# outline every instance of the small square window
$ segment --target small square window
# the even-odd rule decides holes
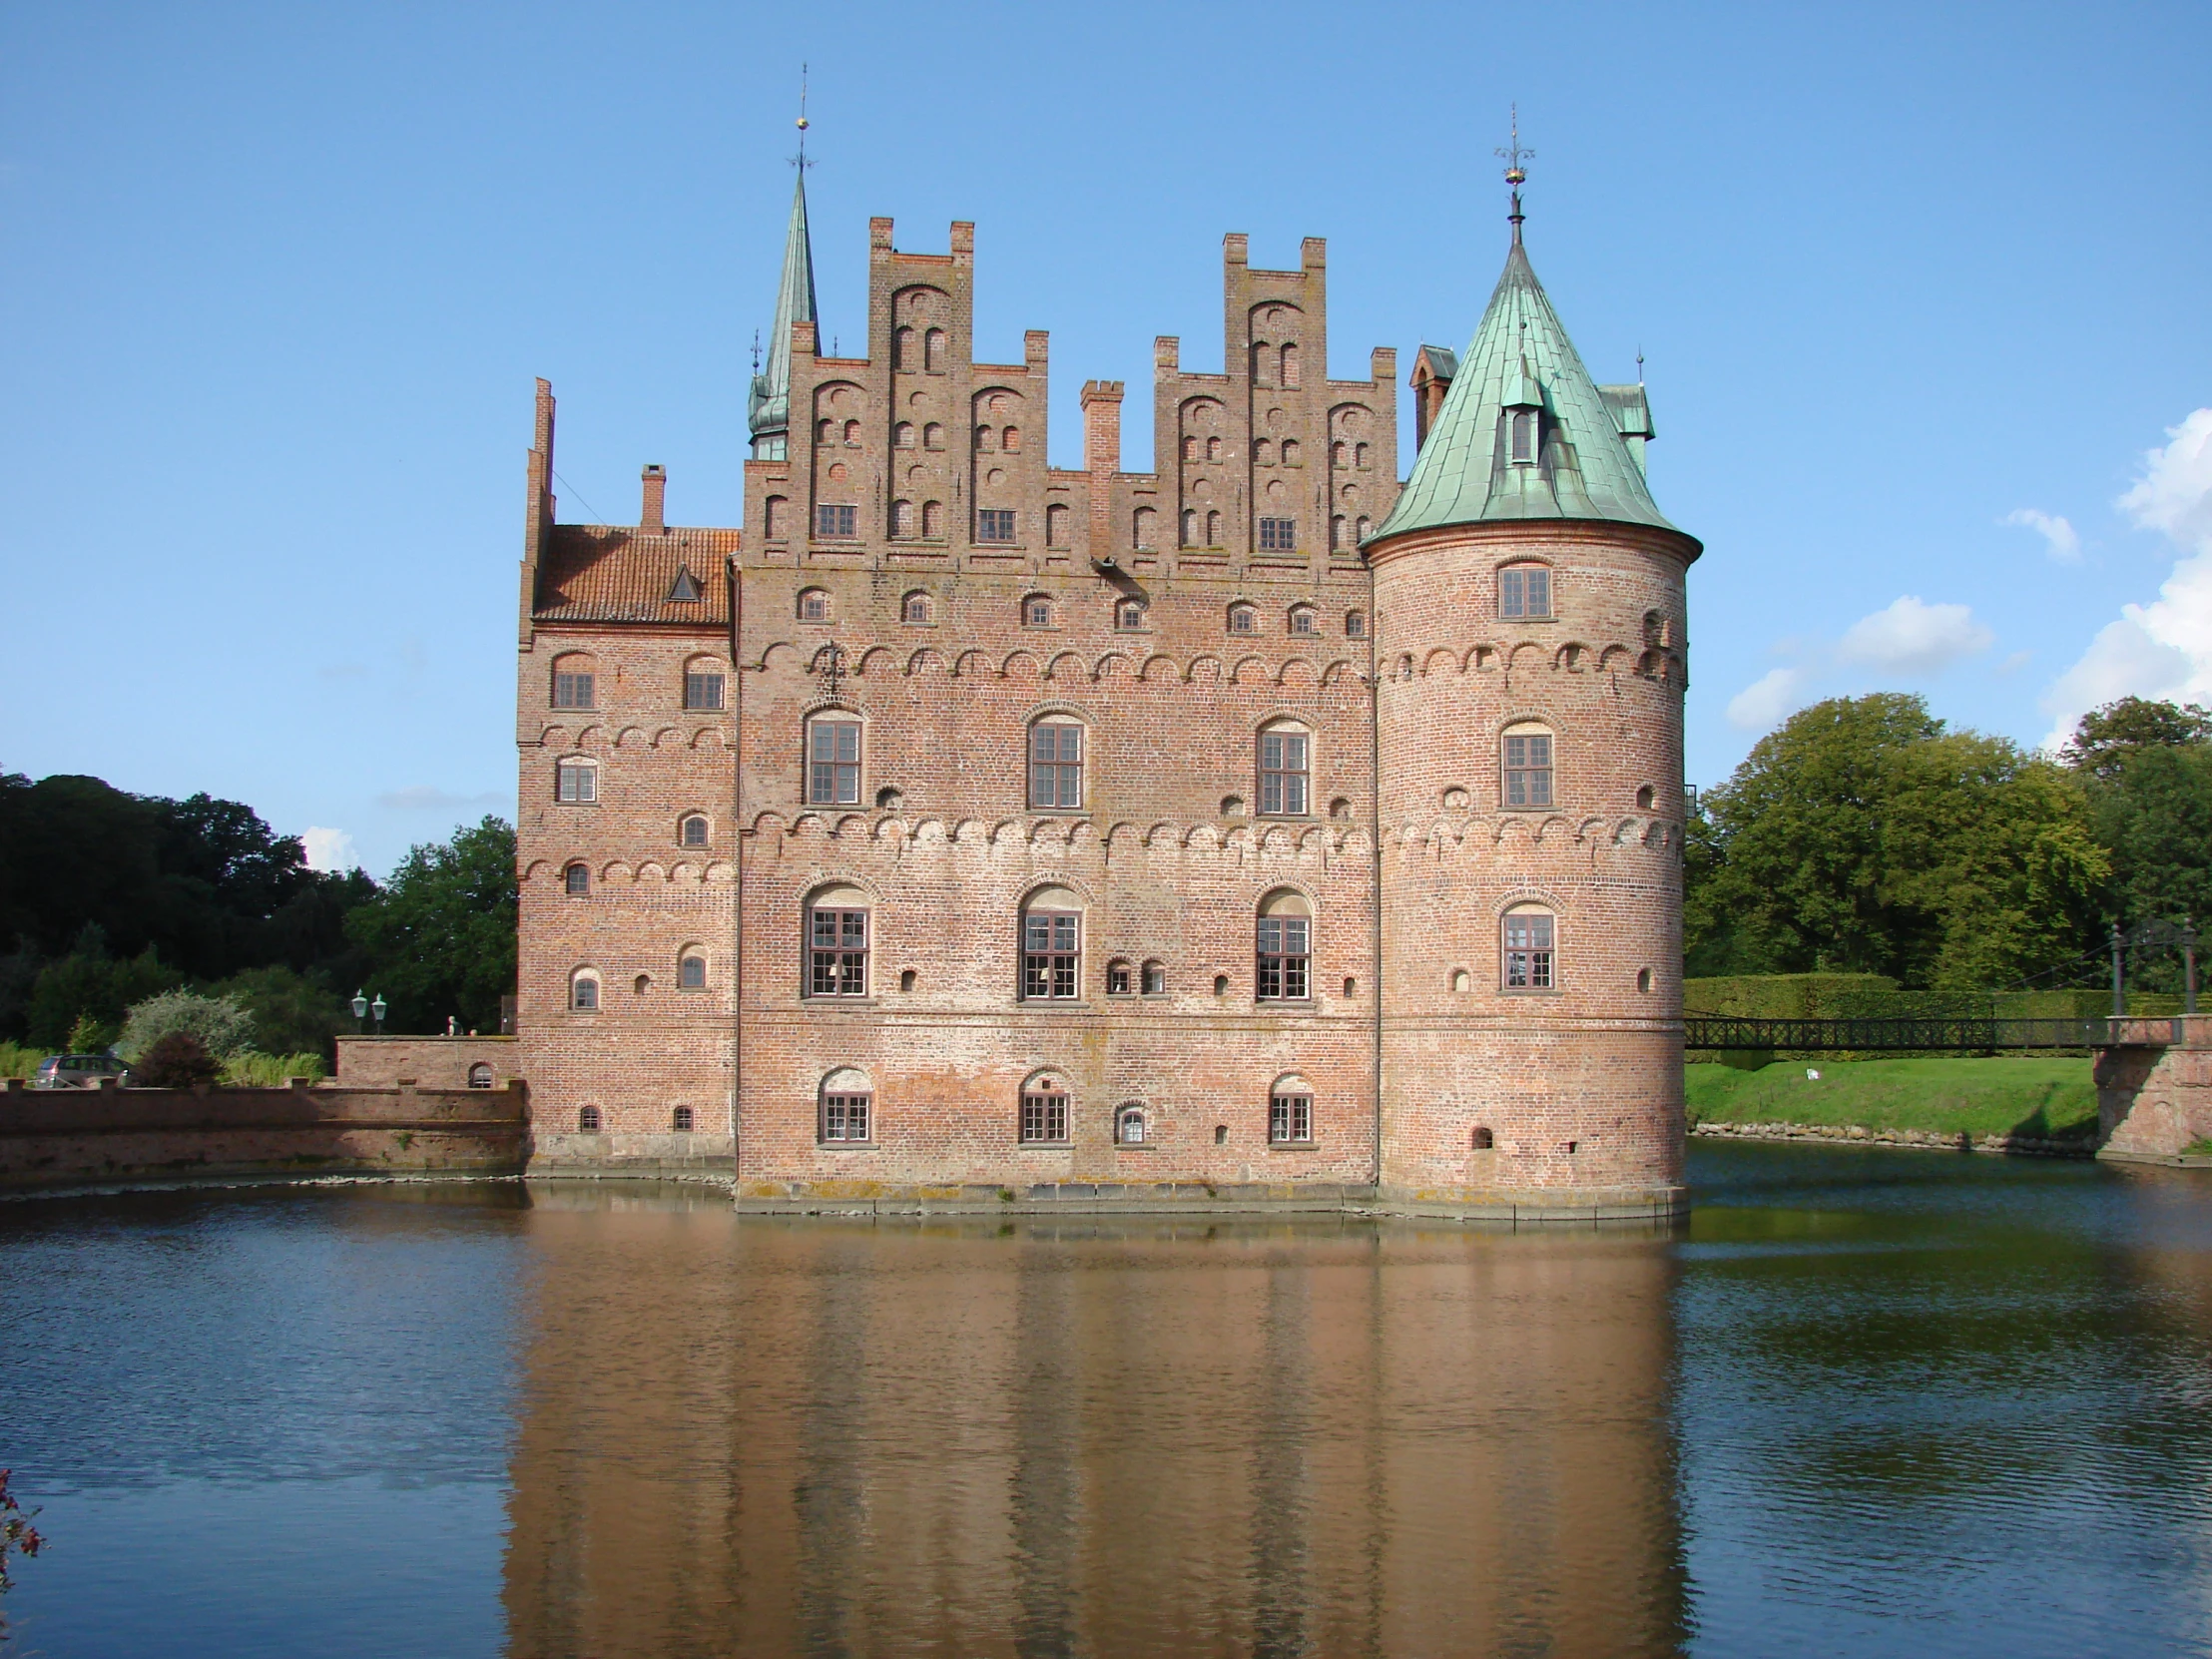
[[[1025,1144],[1047,1144],[1065,1142],[1068,1138],[1068,1095],[1056,1092],[1027,1092],[1022,1097],[1018,1139]]]
[[[676,1106],[672,1113],[672,1127],[675,1132],[682,1133],[692,1132],[695,1125],[695,1115],[694,1108],[687,1106]]]
[[[1033,597],[1024,602],[1024,622],[1026,626],[1041,628],[1050,626],[1052,621],[1052,610],[1050,600],[1040,597]]]
[[[1143,629],[1145,622],[1145,608],[1141,601],[1127,600],[1118,604],[1116,612],[1117,627],[1122,631],[1135,631]]]
[[[976,541],[987,543],[1012,543],[1015,539],[1015,512],[1011,509],[978,509]]]
[[[1355,611],[1348,614],[1346,618],[1345,631],[1348,638],[1364,638],[1367,630],[1365,614],[1361,612]]]
[[[680,844],[687,847],[707,847],[710,843],[710,828],[708,820],[704,816],[694,815],[684,818],[680,828]]]
[[[1116,962],[1109,966],[1107,976],[1107,990],[1110,995],[1130,995],[1133,987],[1131,968],[1128,963]]]
[[[1233,634],[1254,634],[1257,630],[1256,612],[1249,607],[1240,606],[1232,609],[1229,615],[1229,631]]]
[[[588,710],[595,707],[595,675],[590,672],[563,672],[555,674],[553,704],[556,709],[571,709]]]
[[[1296,520],[1288,518],[1264,517],[1260,521],[1260,545],[1263,550],[1292,551],[1296,546]]]
[[[1295,636],[1312,636],[1316,631],[1316,621],[1314,613],[1304,610],[1292,612],[1290,620],[1290,632]]]
[[[830,620],[830,603],[828,593],[818,589],[810,589],[800,596],[799,615],[802,620],[819,622]]]
[[[568,865],[564,873],[565,892],[572,896],[581,896],[588,895],[590,890],[590,872],[588,866],[582,863]]]
[[[824,539],[855,539],[857,529],[856,510],[855,506],[820,504],[817,508],[817,536]]]
[[[1499,572],[1499,616],[1508,619],[1548,619],[1552,614],[1549,569],[1541,565],[1509,566]]]
[[[596,802],[596,766],[590,763],[564,762],[557,769],[556,801],[565,804],[591,804]]]
[[[725,678],[720,672],[704,671],[687,671],[685,676],[684,707],[691,711],[719,711],[724,708]]]

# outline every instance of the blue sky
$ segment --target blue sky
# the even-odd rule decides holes
[[[1790,706],[1841,691],[1919,689],[1948,719],[2035,743],[2086,702],[2126,691],[2212,697],[2212,414],[2211,10],[2201,5],[1016,5],[78,4],[0,9],[0,564],[15,626],[0,662],[0,770],[93,773],[129,790],[242,798],[285,831],[342,834],[372,872],[485,811],[511,812],[514,603],[532,376],[556,383],[564,518],[635,517],[640,463],[664,462],[675,522],[737,522],[749,348],[775,297],[799,63],[813,64],[812,200],[825,334],[861,338],[866,218],[894,216],[901,247],[942,249],[950,219],[978,222],[978,353],[1017,359],[1024,327],[1052,330],[1052,458],[1079,463],[1078,385],[1094,375],[1144,384],[1155,333],[1181,334],[1186,366],[1218,362],[1220,234],[1250,232],[1255,264],[1295,266],[1301,236],[1329,237],[1334,373],[1363,375],[1369,346],[1468,339],[1505,252],[1498,163],[1509,101],[1532,148],[1528,235],[1533,262],[1594,374],[1628,379],[1642,349],[1660,431],[1651,466],[1661,507],[1708,545],[1691,579],[1690,778],[1716,783]],[[1128,459],[1149,455],[1146,401],[1131,399]]]

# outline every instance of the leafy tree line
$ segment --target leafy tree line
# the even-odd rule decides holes
[[[2096,983],[2109,927],[2192,916],[2212,932],[2212,715],[2200,707],[2126,698],[2086,715],[2057,758],[2037,756],[2004,739],[1945,727],[1918,696],[1884,693],[1814,704],[1758,743],[1727,784],[1704,793],[1690,824],[1686,852],[1685,958],[1691,976],[1822,971],[1887,973],[1910,987],[1958,990]],[[2147,989],[2179,984],[2179,953],[2157,943],[2134,951],[2133,977]]]
[[[319,873],[307,867],[299,837],[278,835],[248,806],[199,794],[182,801],[129,794],[90,777],[0,775],[0,1040],[102,1048],[120,1036],[127,1010],[161,993],[188,987],[230,997],[252,1015],[257,1048],[279,1053],[329,1049],[330,1037],[353,1026],[346,1002],[358,986],[386,998],[388,1031],[440,1031],[452,1015],[466,1028],[496,1030],[501,996],[514,988],[514,830],[493,817],[443,842],[416,846],[381,885],[361,870]]]

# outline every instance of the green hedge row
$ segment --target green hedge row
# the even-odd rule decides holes
[[[1692,978],[1684,980],[1685,1013],[1746,1018],[2049,1018],[2100,1017],[2110,1013],[2109,990],[2071,989],[2020,992],[1954,993],[1901,989],[1893,978],[1876,974],[1806,973]],[[2177,994],[2129,992],[2127,998],[2128,1013],[2153,1018],[2181,1013],[2183,999]]]

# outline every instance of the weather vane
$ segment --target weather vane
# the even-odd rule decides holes
[[[801,112],[795,123],[800,134],[798,155],[790,160],[802,173],[813,164],[807,158],[805,152],[806,135],[812,125],[806,113],[808,97],[808,65],[803,61],[802,70],[802,85]]]
[[[1493,153],[1508,164],[1504,174],[1505,180],[1511,188],[1511,211],[1508,219],[1513,227],[1513,239],[1518,244],[1523,217],[1519,189],[1526,179],[1525,162],[1534,158],[1535,152],[1522,147],[1517,138],[1517,101],[1510,106],[1510,146],[1498,149]]]

